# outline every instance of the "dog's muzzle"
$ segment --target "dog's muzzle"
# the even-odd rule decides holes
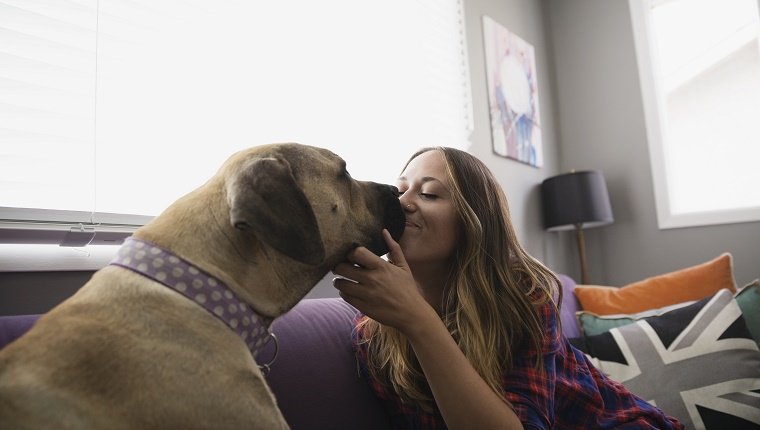
[[[381,233],[382,228],[387,229],[395,241],[399,241],[404,231],[406,218],[399,200],[399,191],[395,186],[372,183],[379,197],[377,201],[378,206],[377,210],[382,214],[382,226],[377,233],[372,235],[372,240],[367,246],[368,249],[377,255],[383,255],[389,252]]]

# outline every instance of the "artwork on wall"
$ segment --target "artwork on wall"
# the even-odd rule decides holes
[[[535,167],[541,167],[543,162],[540,113],[534,47],[485,15],[483,19],[485,54],[493,150],[496,154],[523,162]]]

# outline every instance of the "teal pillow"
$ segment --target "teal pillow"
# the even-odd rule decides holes
[[[631,314],[598,315],[594,313],[586,311],[582,311],[576,312],[576,316],[579,322],[583,336],[591,336],[600,334],[608,331],[613,328],[624,326],[635,322],[642,319],[661,315],[666,312],[675,309],[688,305],[695,302],[691,301],[642,312]]]
[[[688,302],[633,314],[599,315],[586,311],[576,312],[576,316],[584,336],[592,336],[606,332],[613,328],[624,326],[648,318],[661,315],[668,311],[688,305],[695,302]],[[760,280],[755,280],[740,289],[734,296],[741,310],[750,333],[755,341],[760,345]]]
[[[587,311],[580,311],[576,314],[584,336],[592,336],[601,334],[613,328],[627,325],[635,322],[638,318],[635,317],[636,314],[628,315],[620,315],[600,316]]]
[[[757,279],[743,287],[735,294],[735,298],[739,305],[751,335],[760,346],[760,279]]]

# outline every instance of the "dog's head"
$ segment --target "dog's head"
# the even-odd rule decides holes
[[[347,252],[355,246],[364,246],[380,256],[388,251],[380,233],[385,227],[397,241],[403,232],[405,216],[398,200],[398,190],[393,186],[355,180],[348,174],[345,161],[329,150],[298,144],[275,144],[244,150],[232,157],[226,185],[227,198],[230,208],[230,221],[235,228],[251,232],[260,240],[281,253],[297,261],[310,265],[334,264],[342,260]]]

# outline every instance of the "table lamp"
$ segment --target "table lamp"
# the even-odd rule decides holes
[[[575,229],[581,269],[581,281],[584,285],[589,283],[583,229],[607,225],[614,221],[605,180],[601,172],[597,171],[573,171],[569,173],[558,175],[544,180],[541,185],[541,190],[543,206],[544,226],[548,231],[559,231]]]

